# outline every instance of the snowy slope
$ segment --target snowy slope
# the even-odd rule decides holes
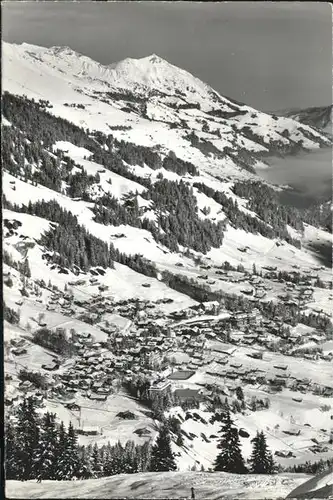
[[[191,497],[191,487],[193,487],[197,498],[203,498],[209,500],[216,500],[224,498],[229,500],[242,498],[250,500],[256,500],[268,498],[273,499],[284,498],[288,491],[309,477],[303,474],[283,474],[274,476],[240,475],[234,475],[225,473],[177,472],[165,472],[161,473],[153,473],[122,475],[101,479],[70,482],[44,481],[40,484],[30,481],[23,482],[11,481],[6,481],[6,493],[9,498],[48,498],[52,490],[52,498],[162,498],[177,499],[181,498],[186,499]]]
[[[168,313],[198,304],[186,292],[173,290],[162,279],[161,270],[210,284],[209,291],[242,295],[242,290],[250,285],[251,272],[255,264],[259,270],[272,266],[291,272],[297,263],[302,272],[311,273],[316,267],[321,280],[330,281],[329,271],[318,267],[319,259],[306,245],[310,241],[330,242],[332,237],[327,232],[307,225],[303,235],[288,226],[290,234],[302,242],[301,248],[227,225],[222,246],[209,250],[205,256],[193,251],[190,255],[181,246],[179,252],[173,252],[156,241],[150,231],[128,225],[115,226],[98,224],[93,217],[94,201],[103,195],[112,196],[124,205],[127,197],[135,197],[143,216],[157,222],[158,211],[152,200],[145,199],[146,188],[141,182],[148,177],[153,184],[161,177],[178,182],[201,183],[224,194],[236,202],[240,211],[258,220],[258,215],[247,208],[247,200],[235,195],[232,190],[235,180],[259,179],[249,166],[264,167],[264,155],[292,149],[299,141],[308,149],[330,145],[330,140],[319,131],[289,118],[268,115],[220,96],[207,85],[185,71],[172,65],[155,55],[140,59],[127,59],[114,65],[104,66],[65,47],[42,48],[26,44],[12,45],[3,43],[3,88],[14,94],[50,101],[47,111],[86,129],[111,134],[117,139],[151,148],[163,159],[171,150],[181,159],[192,163],[199,170],[197,175],[180,175],[164,168],[154,169],[146,165],[122,165],[137,176],[132,181],[93,161],[91,151],[65,140],[55,142],[50,148],[49,155],[60,151],[75,162],[72,174],[84,170],[96,179],[89,188],[90,201],[66,196],[66,185],[59,192],[26,180],[22,174],[15,177],[5,170],[2,181],[7,201],[17,205],[53,200],[77,217],[78,222],[92,234],[127,255],[140,254],[157,266],[157,278],[147,277],[118,262],[98,277],[98,283],[92,284],[89,273],[80,272],[83,284],[75,284],[79,277],[70,270],[65,274],[44,259],[46,251],[39,243],[40,236],[51,227],[47,219],[5,209],[3,218],[20,223],[17,231],[5,230],[4,248],[15,262],[21,264],[28,258],[32,276],[28,283],[30,292],[37,280],[51,281],[62,296],[68,287],[75,300],[93,300],[97,296],[114,302],[140,299],[157,311],[154,321],[169,325]],[[124,315],[103,313],[103,321],[91,325],[79,319],[82,312],[90,310],[75,304],[71,318],[58,304],[56,311],[47,309],[54,289],[40,287],[40,296],[22,297],[22,274],[12,266],[5,265],[5,273],[10,275],[14,285],[4,288],[6,304],[16,310],[20,308],[20,322],[18,326],[6,324],[6,341],[25,335],[27,352],[20,357],[10,356],[8,371],[16,378],[22,365],[37,370],[52,359],[48,351],[33,344],[27,331],[39,329],[38,316],[43,313],[46,326],[53,329],[60,325],[90,334],[98,342],[105,342],[106,335],[100,327],[108,322],[119,326],[123,336],[133,323]],[[322,433],[318,427],[329,426],[329,414],[317,409],[332,399],[311,394],[304,396],[302,405],[292,400],[298,395],[286,389],[280,394],[271,396],[271,410],[237,415],[237,425],[248,428],[252,437],[259,428],[266,428],[271,434],[267,442],[275,451],[287,447],[297,451],[297,460],[315,456],[308,451],[309,441]],[[233,498],[241,494],[246,498],[256,498],[260,495],[284,495],[299,482],[290,476],[259,479],[254,477],[241,479],[223,475],[195,475],[198,479],[194,486],[200,490],[199,481],[207,483],[207,498],[218,498],[221,488]],[[142,408],[126,396],[115,394],[104,403],[93,403],[83,411],[87,424],[101,424],[105,432],[97,437],[79,439],[101,444],[106,441],[133,439],[133,422],[123,422],[122,426],[110,415],[116,407],[135,409],[141,415],[138,424],[153,427],[151,419],[143,416]],[[270,352],[264,359],[255,361],[247,356],[252,349],[239,345],[229,357],[245,366],[258,366],[267,374],[273,374],[272,363],[287,363],[291,375],[304,378],[311,375],[313,381],[329,386],[331,381],[329,360],[315,362]],[[216,442],[203,443],[200,434],[209,428],[190,419],[184,425],[185,431],[197,433],[195,452],[189,446],[180,452],[179,469],[186,470],[196,462],[210,467],[216,455]],[[215,222],[227,220],[223,206],[194,188],[199,218]],[[132,484],[133,476],[117,487],[113,478],[100,483],[102,497],[115,487],[116,496],[145,494],[145,478],[141,486]],[[226,385],[220,376],[218,363],[205,360],[206,365],[198,369],[193,383],[195,387],[204,382]],[[281,439],[281,431],[272,430],[273,424],[289,427],[292,411],[296,416],[296,424],[303,428],[308,421],[314,426],[295,442],[295,438]],[[330,313],[331,290],[327,288],[316,289],[307,306],[307,313],[319,307],[325,315]],[[78,419],[59,402],[45,400],[46,408],[57,413],[67,425],[71,419],[75,425]],[[284,283],[268,279],[263,281],[267,288],[266,300],[273,300],[286,289]],[[224,279],[217,272],[225,261],[235,266],[241,265],[248,272],[238,272]],[[181,489],[186,477],[180,475],[170,486],[173,495],[188,495]],[[153,495],[162,494],[159,481],[166,478],[162,475],[148,480]],[[33,495],[43,495],[43,485],[30,484]],[[247,391],[264,398],[267,392],[256,386]],[[242,440],[244,455],[249,456],[249,440]],[[79,483],[89,497],[92,483]],[[294,330],[305,336],[312,332],[311,328],[304,332],[297,325]],[[205,274],[195,260],[197,256],[206,267]],[[197,138],[197,146],[188,138],[192,131]],[[75,400],[88,404],[84,396],[77,394]],[[1,122],[6,128],[15,126],[5,119]],[[65,495],[61,488],[54,494]],[[208,366],[213,376],[205,373]],[[107,287],[102,293],[97,287]],[[285,416],[278,415],[281,407]]]
[[[250,164],[257,167],[263,166],[262,154],[275,153],[280,149],[292,149],[301,141],[304,148],[313,149],[330,144],[330,140],[318,131],[288,118],[272,116],[244,105],[239,105],[220,95],[191,74],[154,55],[140,59],[127,59],[111,66],[104,66],[66,47],[45,48],[26,44],[16,45],[3,42],[3,89],[31,98],[49,100],[52,105],[51,112],[86,128],[100,130],[106,133],[110,131],[119,139],[152,147],[159,146],[164,153],[173,150],[179,158],[191,162],[203,171],[216,175],[251,177],[251,173],[243,168],[241,157],[245,152],[251,159]],[[187,136],[193,130],[201,142],[208,141],[213,152],[206,152],[190,144]],[[204,121],[208,127],[203,132]]]
[[[324,471],[297,487],[289,494],[287,498],[309,499],[312,498],[333,498],[333,469],[332,468]]]

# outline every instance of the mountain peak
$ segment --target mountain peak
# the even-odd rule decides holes
[[[49,49],[51,53],[52,52],[57,55],[62,53],[73,54],[75,53],[70,47],[66,46],[53,46]]]
[[[149,62],[154,64],[158,63],[162,63],[171,64],[156,54],[154,53],[142,59],[145,60],[149,61]]]

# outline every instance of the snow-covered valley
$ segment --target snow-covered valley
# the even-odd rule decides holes
[[[267,158],[275,155],[316,154],[331,150],[332,140],[328,133],[288,118],[260,112],[224,97],[187,72],[154,55],[141,59],[128,59],[108,67],[64,47],[47,48],[3,43],[3,98],[2,121],[3,182],[3,238],[5,389],[6,417],[14,426],[22,399],[31,395],[38,403],[38,414],[55,413],[57,424],[74,425],[80,447],[134,442],[135,446],[154,445],[163,418],[174,422],[170,441],[178,472],[168,473],[168,490],[161,490],[162,476],[132,475],[98,479],[98,498],[125,497],[187,498],[190,482],[204,498],[282,498],[306,479],[305,475],[285,472],[306,462],[332,459],[332,271],[320,261],[314,245],[331,246],[332,234],[318,207],[310,213],[280,203],[280,187],[263,180],[255,173],[267,167]],[[253,437],[263,431],[280,473],[266,478],[250,475],[242,477],[194,472],[211,470],[217,455],[221,422],[214,418],[227,406],[231,411],[246,465],[250,461]],[[51,484],[7,482],[10,497],[45,498]],[[97,483],[81,481],[72,494],[91,499]],[[55,499],[70,495],[73,484],[52,486]]]

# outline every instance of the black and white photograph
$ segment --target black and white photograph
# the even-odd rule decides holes
[[[332,247],[332,4],[322,2],[6,1],[2,2],[1,79],[2,236],[4,456],[3,488],[7,499],[66,499],[265,500],[333,498],[333,326]]]

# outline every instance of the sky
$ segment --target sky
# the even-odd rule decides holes
[[[332,10],[329,3],[303,2],[224,2],[218,3],[200,2],[79,2],[55,1],[35,2],[10,1],[2,3],[2,36],[5,41],[17,43],[24,42],[48,47],[55,46],[67,46],[104,64],[108,64],[130,57],[139,58],[155,53],[173,64],[185,69],[210,85],[221,94],[241,101],[263,111],[277,111],[292,108],[327,105],[332,103]]]

